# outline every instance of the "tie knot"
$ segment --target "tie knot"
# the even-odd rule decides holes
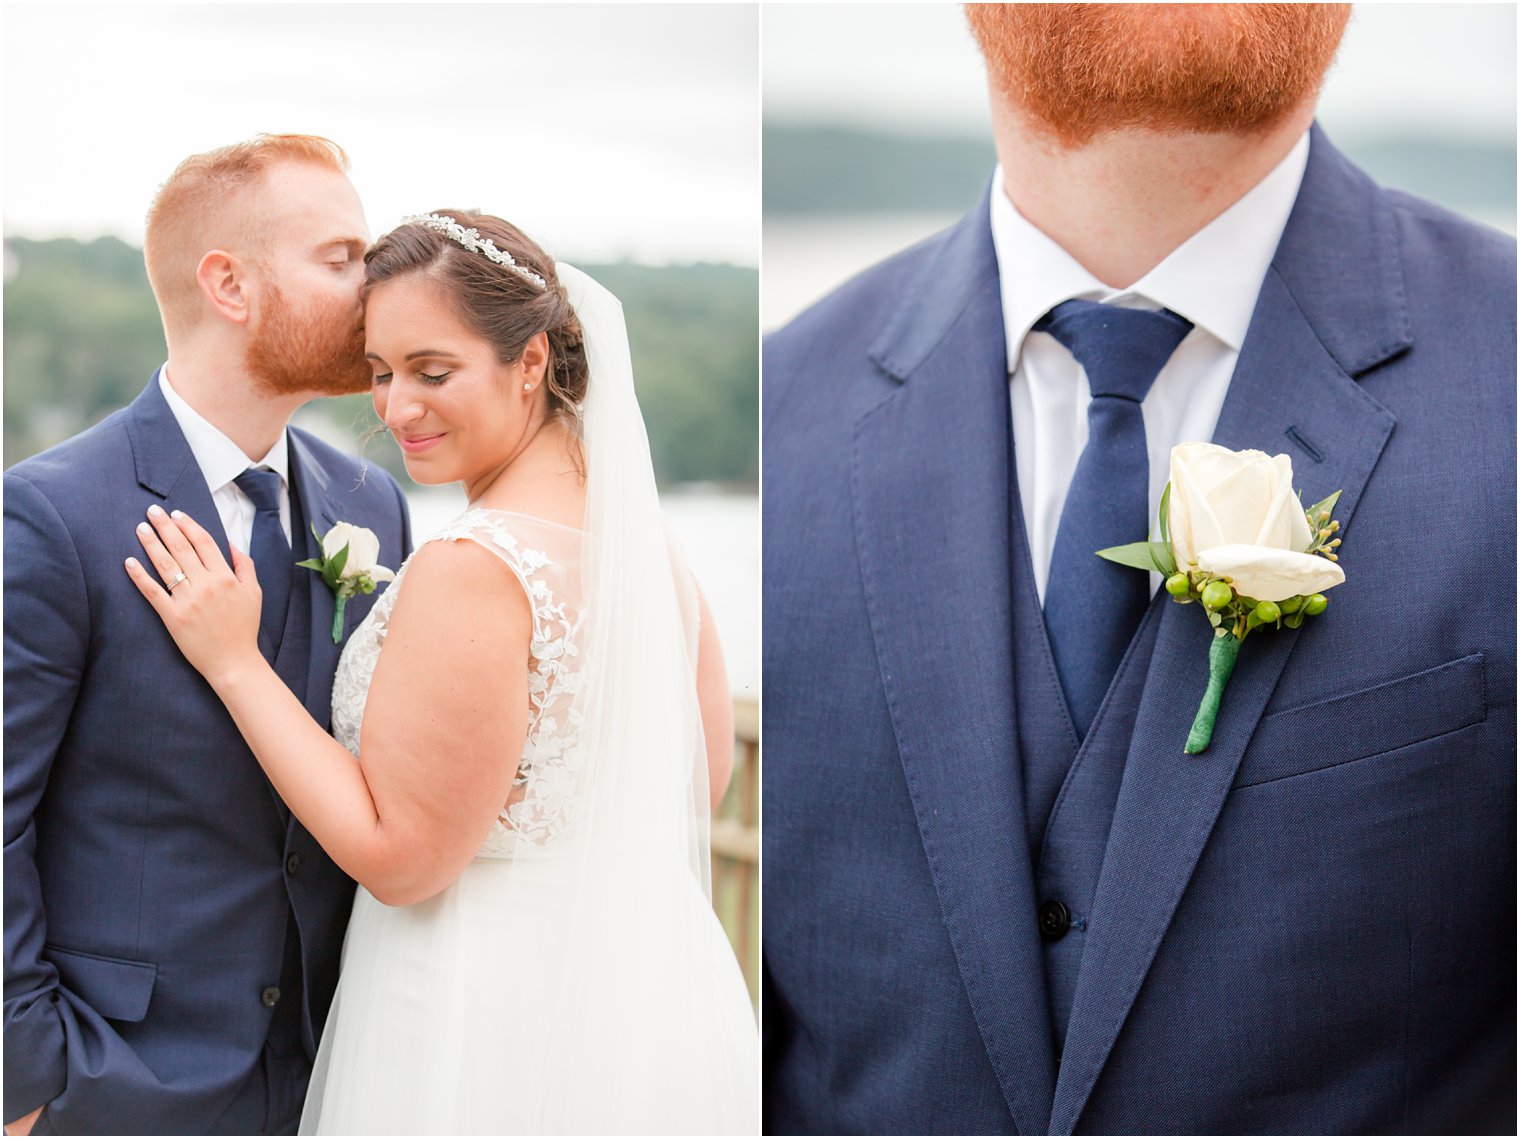
[[[1152,311],[1119,307],[1086,300],[1070,300],[1060,303],[1034,325],[1034,330],[1048,332],[1065,346],[1086,371],[1092,397],[1112,396],[1141,402],[1165,364],[1193,326],[1191,322],[1169,310]]]
[[[281,478],[279,474],[271,470],[259,468],[250,468],[234,479],[235,483],[253,503],[257,511],[278,511],[280,503]]]

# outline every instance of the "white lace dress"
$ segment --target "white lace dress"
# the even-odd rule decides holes
[[[681,899],[669,925],[682,942],[641,957],[634,981],[613,997],[565,964],[585,959],[567,946],[567,922],[566,874],[577,844],[576,789],[583,764],[578,746],[581,667],[579,572],[582,532],[525,515],[473,508],[430,540],[473,540],[500,557],[528,595],[534,620],[528,675],[529,723],[517,779],[486,841],[455,882],[433,898],[408,907],[385,906],[359,886],[343,952],[340,980],[321,1044],[301,1124],[302,1134],[404,1134],[758,1133],[758,1047],[754,1016],[738,967],[708,900],[694,879],[660,895]],[[357,756],[369,687],[406,574],[406,564],[344,647],[333,690],[333,735]],[[615,947],[619,930],[608,929],[604,940]]]

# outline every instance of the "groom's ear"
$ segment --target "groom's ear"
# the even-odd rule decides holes
[[[250,301],[247,265],[237,257],[222,250],[215,249],[206,253],[197,266],[196,279],[198,287],[218,314],[235,323],[242,324],[249,320]]]

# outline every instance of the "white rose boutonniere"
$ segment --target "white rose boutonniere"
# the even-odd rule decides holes
[[[1204,751],[1211,738],[1222,696],[1244,638],[1262,626],[1295,628],[1328,606],[1323,592],[1345,580],[1337,561],[1339,523],[1331,520],[1339,490],[1306,511],[1292,485],[1291,461],[1287,455],[1269,456],[1257,450],[1235,451],[1208,443],[1183,443],[1172,449],[1169,480],[1160,506],[1160,541],[1144,541],[1098,551],[1097,555],[1133,568],[1162,572],[1168,593],[1179,603],[1200,602],[1216,632],[1209,654],[1209,681],[1184,751],[1190,755]]]
[[[296,565],[318,571],[329,588],[333,590],[336,600],[332,630],[332,638],[335,645],[341,641],[344,613],[347,600],[356,594],[371,594],[379,583],[394,580],[394,571],[378,564],[380,544],[375,534],[367,528],[339,521],[324,536],[313,527],[313,534],[317,537],[323,552],[321,558],[305,559]]]

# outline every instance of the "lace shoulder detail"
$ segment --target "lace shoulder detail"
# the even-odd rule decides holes
[[[532,625],[527,677],[528,727],[513,787],[480,854],[485,856],[508,857],[520,841],[544,847],[569,833],[582,764],[578,746],[581,724],[582,663],[579,636],[583,621],[579,569],[582,532],[529,516],[475,507],[439,530],[428,541],[474,541],[500,558],[520,582],[531,607]],[[333,689],[333,734],[357,756],[364,706],[395,602],[405,582],[409,558],[344,650]]]

